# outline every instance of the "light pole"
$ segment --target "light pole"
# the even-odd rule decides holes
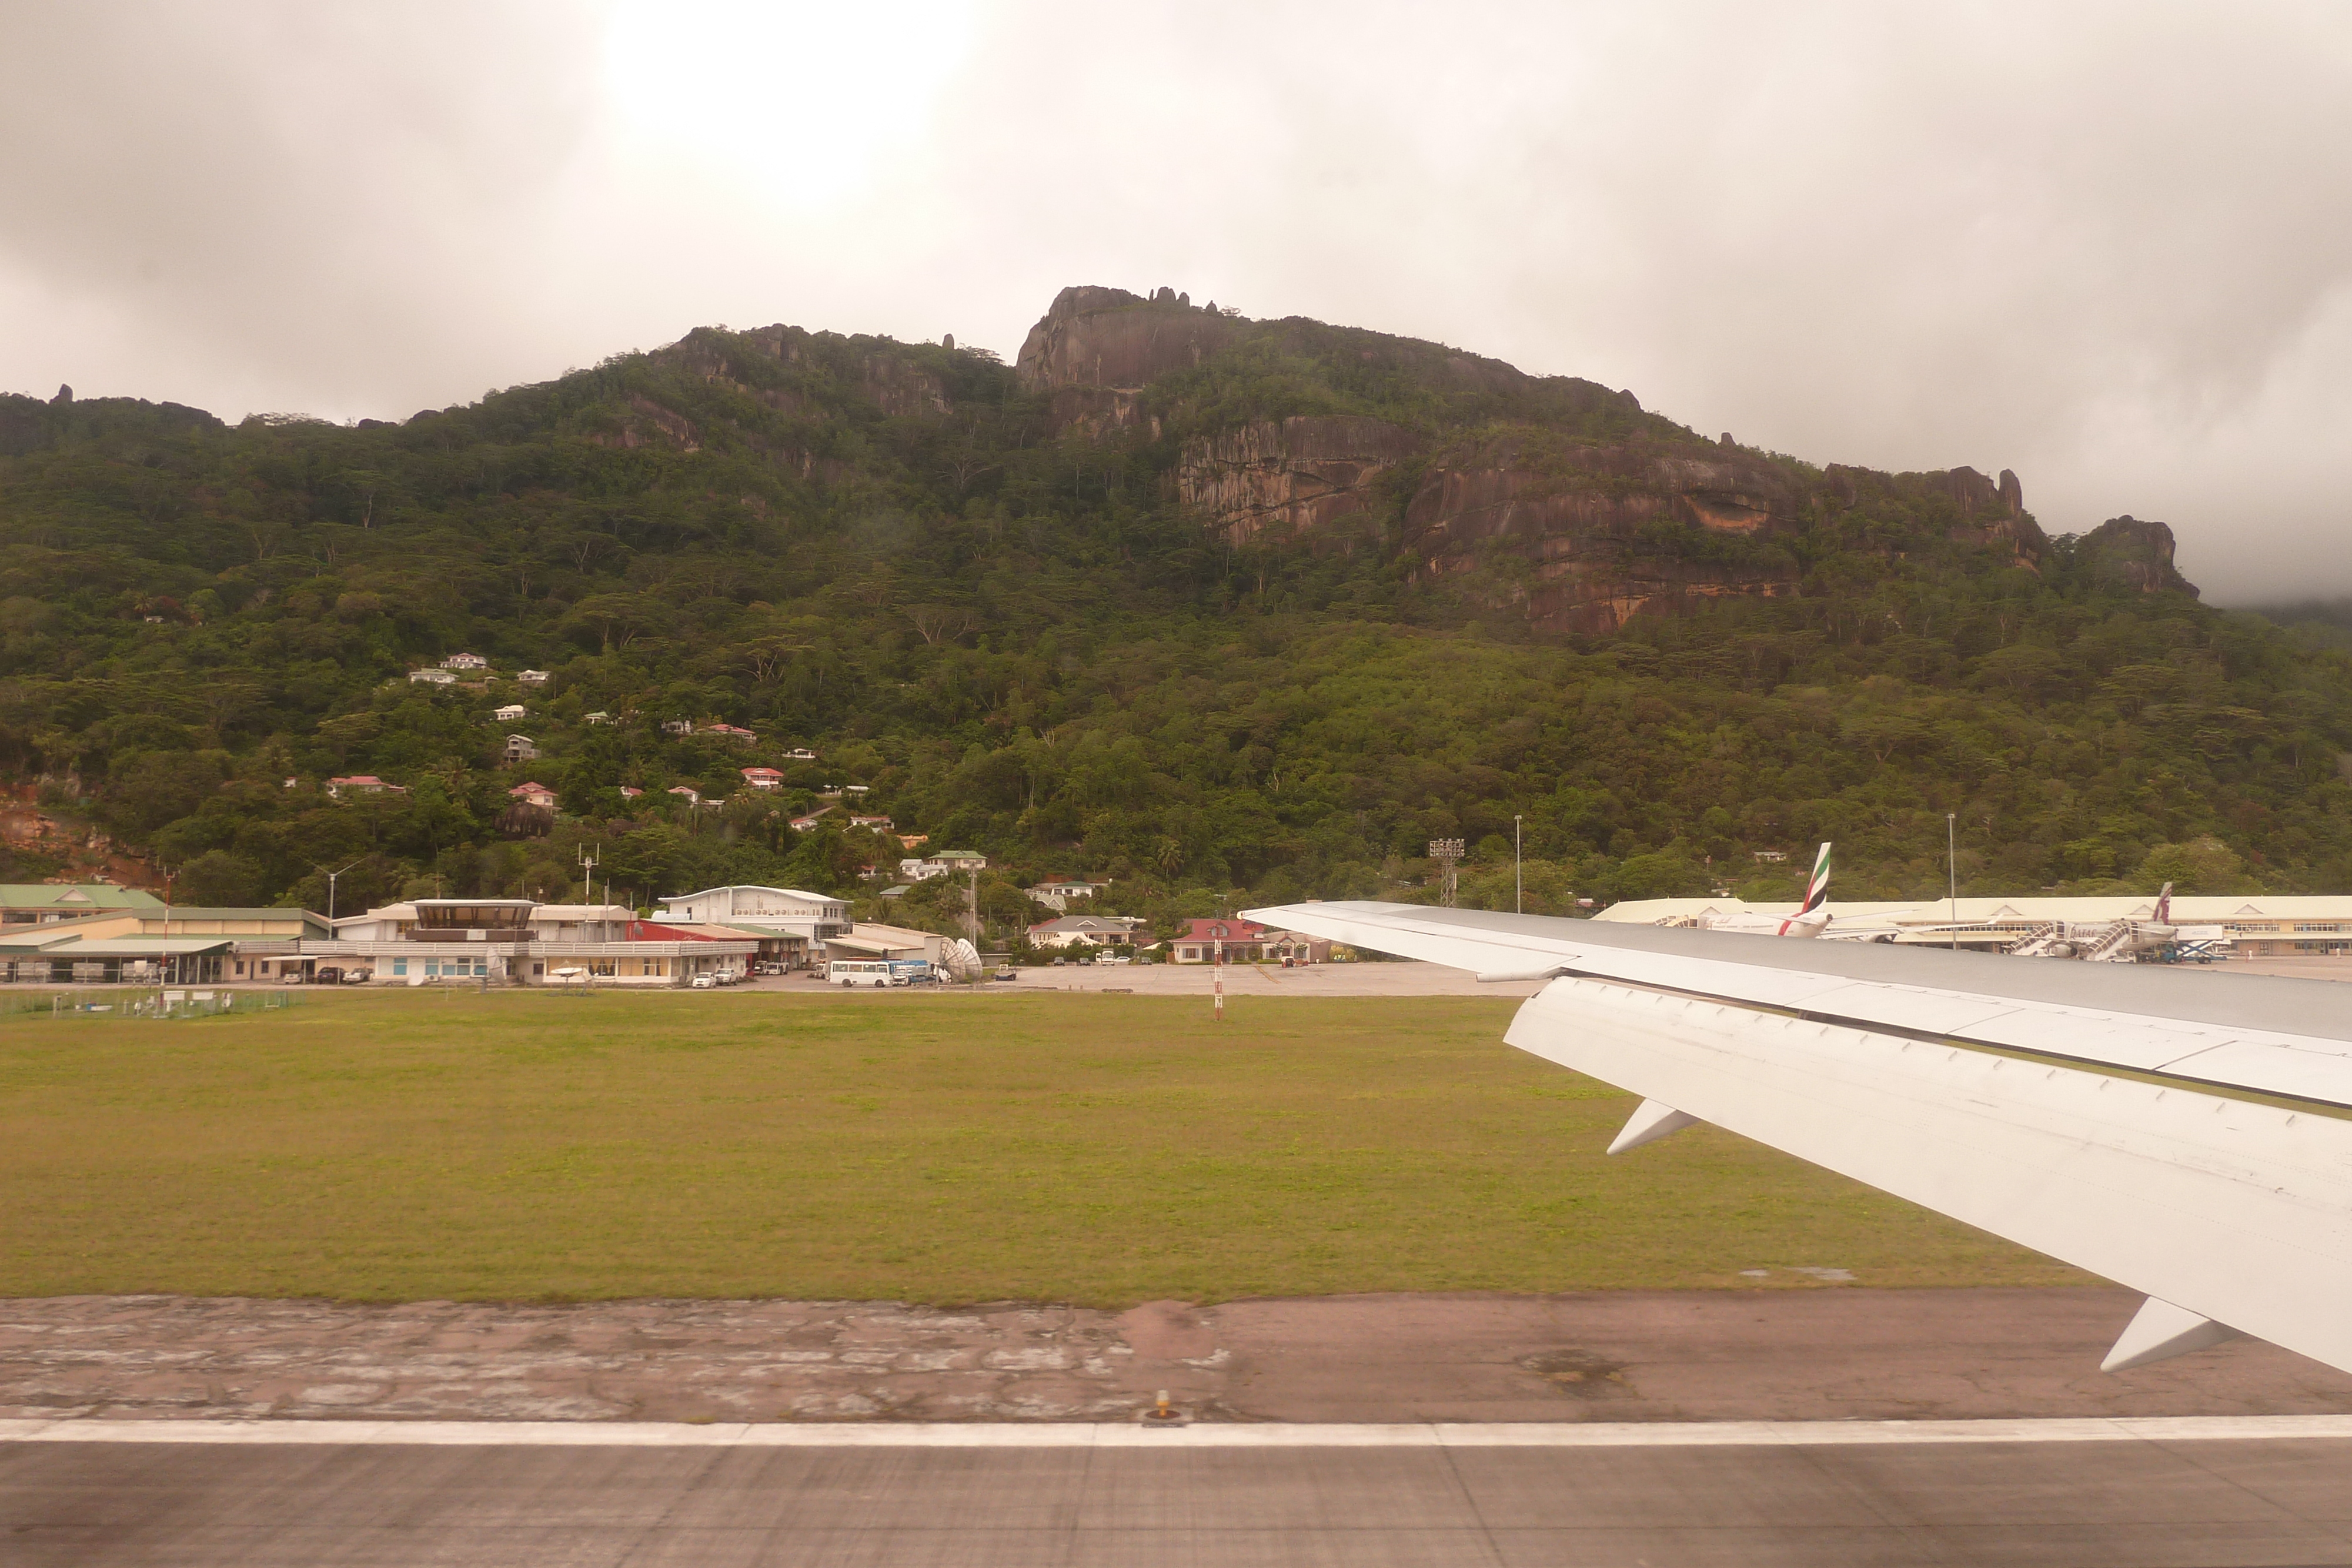
[[[327,915],[331,935],[336,905],[336,887],[339,877],[362,862],[367,857],[361,857],[341,868],[331,871],[319,862],[314,862],[314,867],[329,877],[330,883],[329,908]]]
[[[1521,866],[1522,816],[1515,813],[1514,825],[1515,914],[1523,913],[1523,883]]]
[[[1956,813],[1948,812],[1948,887],[1952,924],[1950,934],[1950,950],[1957,951],[1957,879],[1956,858]]]

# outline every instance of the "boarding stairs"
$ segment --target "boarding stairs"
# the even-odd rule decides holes
[[[2008,956],[2051,956],[2050,949],[2065,937],[2065,925],[2062,922],[2049,922],[2029,930],[2003,949]]]
[[[2085,945],[2078,943],[2077,955],[2086,962],[2131,962],[2134,955],[2133,941],[2137,924],[2128,918],[2115,922]]]

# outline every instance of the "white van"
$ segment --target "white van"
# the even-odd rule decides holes
[[[889,987],[895,982],[891,964],[886,960],[852,960],[835,959],[829,962],[828,981],[846,987],[870,986],[877,988]]]

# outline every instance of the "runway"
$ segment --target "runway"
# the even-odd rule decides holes
[[[0,1429],[0,1559],[12,1568],[347,1564],[507,1568],[769,1564],[1140,1565],[1565,1565],[2130,1564],[2163,1568],[2352,1564],[2352,1421],[2318,1416],[2243,1420],[1401,1427],[1219,1426],[1147,1433],[1130,1426],[896,1427],[254,1423],[171,1423],[162,1442],[155,1423],[17,1422]]]

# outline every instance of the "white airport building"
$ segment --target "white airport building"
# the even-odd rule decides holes
[[[411,985],[478,981],[497,984],[608,984],[651,988],[691,985],[698,977],[739,978],[747,974],[760,944],[750,935],[714,936],[639,919],[625,904],[546,904],[525,899],[415,899],[335,920],[331,938],[301,942],[301,956],[317,967],[356,971],[377,984]]]

